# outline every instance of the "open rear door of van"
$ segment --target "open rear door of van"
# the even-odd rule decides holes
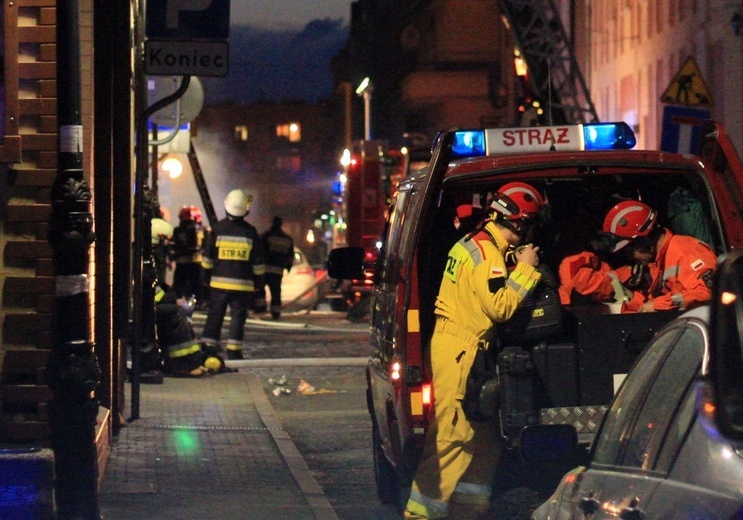
[[[743,247],[743,165],[737,152],[724,128],[720,123],[713,121],[706,121],[699,155],[702,159],[717,200],[721,219],[725,228],[729,247],[737,249]]]

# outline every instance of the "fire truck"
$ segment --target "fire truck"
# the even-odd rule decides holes
[[[636,140],[629,125],[606,123],[447,131],[436,137],[429,168],[409,175],[399,183],[387,217],[382,245],[374,272],[371,325],[372,354],[367,365],[367,401],[371,419],[375,477],[380,500],[400,504],[411,481],[429,423],[434,394],[429,353],[435,318],[435,303],[450,248],[466,232],[454,223],[458,208],[465,202],[475,208],[487,208],[488,197],[508,182],[521,181],[536,187],[549,202],[550,218],[545,217],[533,242],[540,246],[540,265],[557,274],[562,259],[590,248],[608,210],[622,198],[640,199],[658,211],[660,223],[677,234],[694,235],[697,223],[710,232],[703,238],[719,256],[743,246],[743,167],[722,125],[707,121],[699,157],[651,150],[632,150]],[[572,432],[583,447],[588,447],[616,390],[651,336],[680,312],[619,313],[605,303],[563,305],[553,296],[529,304],[527,329],[507,339],[495,324],[500,343],[491,346],[497,353],[497,382],[492,404],[506,450],[505,459],[515,466],[498,474],[512,477],[518,464],[525,463],[518,455],[523,432],[553,427]],[[328,267],[331,276],[338,278],[359,277],[364,252],[360,247],[331,250]],[[624,258],[610,258],[621,266]]]
[[[331,249],[345,246],[360,247],[364,252],[365,269],[362,276],[347,282],[340,288],[350,307],[360,306],[354,312],[364,315],[373,284],[373,274],[388,210],[399,183],[411,170],[419,169],[427,165],[431,149],[425,148],[392,147],[384,140],[362,140],[355,142],[346,159],[347,167],[336,187],[336,196],[333,209],[338,217]]]

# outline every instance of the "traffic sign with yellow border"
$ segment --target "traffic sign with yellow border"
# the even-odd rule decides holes
[[[670,84],[661,96],[660,101],[663,103],[688,106],[693,107],[711,107],[713,104],[711,95],[703,79],[695,60],[690,56],[683,64]]]

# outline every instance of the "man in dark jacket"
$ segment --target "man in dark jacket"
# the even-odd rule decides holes
[[[294,258],[294,246],[293,239],[282,230],[283,220],[278,216],[274,216],[270,229],[260,237],[264,248],[266,269],[265,282],[271,294],[270,311],[273,319],[279,319],[282,307],[281,286],[284,270],[291,270]],[[258,288],[256,296],[256,312],[265,311],[267,305],[265,285]]]
[[[199,210],[194,206],[183,206],[179,213],[179,224],[175,229],[173,235],[173,258],[175,262],[175,269],[173,275],[173,288],[179,297],[188,298],[195,297],[198,301],[200,297],[201,263],[201,248],[198,225],[195,213]]]
[[[227,194],[224,204],[227,217],[217,222],[209,236],[202,253],[202,266],[210,272],[209,290],[210,294],[209,309],[201,340],[203,347],[207,354],[221,354],[220,336],[225,314],[228,306],[230,310],[231,321],[226,349],[227,359],[243,359],[242,351],[245,323],[249,309],[253,307],[253,301],[256,288],[263,286],[265,269],[263,248],[256,228],[244,220],[249,210],[249,199],[242,190],[236,189]]]

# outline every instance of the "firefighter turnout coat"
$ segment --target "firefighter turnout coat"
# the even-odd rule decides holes
[[[217,222],[208,238],[202,254],[202,267],[211,270],[209,288],[226,291],[253,292],[262,285],[265,272],[264,254],[258,233],[255,227],[242,219],[234,219],[226,218]]]
[[[509,273],[504,256],[509,246],[495,222],[488,221],[483,228],[459,240],[450,251],[435,307],[436,323],[431,343],[431,363],[433,375],[434,423],[427,433],[425,444],[405,512],[406,518],[464,518],[475,512],[487,510],[492,489],[492,481],[500,451],[496,421],[472,422],[465,417],[462,406],[468,375],[479,345],[489,347],[494,341],[494,324],[508,320],[538,283],[541,274],[531,265],[520,262]]]

